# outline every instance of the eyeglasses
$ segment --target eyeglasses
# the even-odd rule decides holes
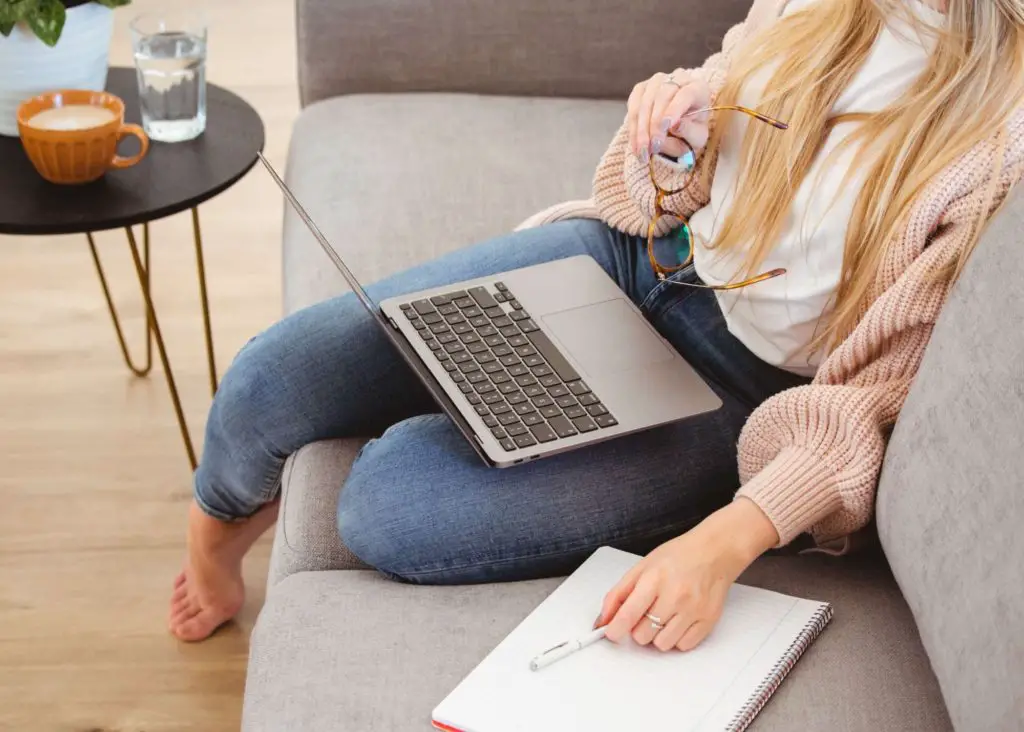
[[[667,210],[664,205],[666,198],[682,192],[684,188],[669,190],[662,187],[657,183],[653,154],[649,161],[650,180],[656,192],[653,217],[648,228],[647,254],[658,281],[665,281],[668,275],[686,268],[692,263],[694,256],[693,235],[686,218]],[[664,264],[667,253],[656,251],[658,239],[655,234],[659,221],[664,216],[672,216],[680,219],[681,223],[671,240],[662,240],[662,246],[672,246],[675,239],[674,265]],[[740,282],[717,285],[699,284],[670,280],[674,284],[717,290],[735,290],[785,274],[787,270],[779,268],[771,270]],[[722,110],[739,111],[781,130],[789,129],[787,124],[745,107],[724,105],[703,108],[687,113],[684,117],[706,112]],[[670,137],[681,142],[687,150],[679,159],[691,170],[695,166],[696,156],[692,146],[683,138],[669,133]]]

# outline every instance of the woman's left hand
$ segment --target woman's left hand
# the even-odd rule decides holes
[[[638,563],[607,595],[595,627],[607,625],[606,637],[614,642],[622,642],[630,636],[640,645],[652,644],[663,652],[672,649],[689,650],[697,646],[711,631],[721,615],[729,587],[759,555],[776,545],[779,537],[772,523],[756,504],[745,498],[739,498],[710,516],[687,533],[660,546]],[[645,614],[653,616],[665,626],[659,630]]]

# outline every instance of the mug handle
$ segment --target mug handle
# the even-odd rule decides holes
[[[119,144],[127,135],[135,135],[139,140],[141,145],[141,149],[136,155],[129,157],[124,157],[116,154],[111,163],[111,167],[120,169],[132,166],[139,162],[147,153],[149,146],[149,139],[145,132],[139,125],[131,124],[125,124],[118,130],[117,141]]]

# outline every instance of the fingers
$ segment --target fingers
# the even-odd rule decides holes
[[[625,600],[633,590],[643,570],[643,562],[634,566],[630,571],[626,573],[617,585],[605,596],[600,613],[594,625],[595,629],[608,624],[615,615]]]
[[[668,82],[664,83],[652,109],[650,125],[652,144],[652,153],[656,154],[662,150],[669,129],[675,125],[681,115],[692,108],[697,99],[698,92],[692,84],[684,82],[681,87]]]
[[[675,645],[675,647],[682,651],[688,651],[695,648],[707,637],[714,625],[712,621],[699,620],[690,625],[689,627]]]
[[[638,115],[640,103],[646,86],[648,82],[644,81],[635,85],[631,93],[627,102],[627,123],[629,144],[634,155],[639,155],[639,150],[637,143],[637,139]]]
[[[663,628],[656,627],[651,619],[646,615],[642,616],[632,630],[633,640],[640,645],[648,645],[658,636],[677,615],[677,609],[674,603],[667,602],[664,596],[659,596],[646,612],[658,619]]]
[[[653,641],[654,647],[661,651],[668,651],[676,648],[678,643],[686,632],[693,624],[692,618],[687,614],[677,614],[670,619],[665,628],[656,635]]]
[[[606,628],[606,637],[616,643],[625,641],[644,614],[653,603],[657,595],[657,581],[653,573],[645,573],[640,577],[632,591],[621,605]]]
[[[658,73],[646,83],[640,102],[637,114],[637,124],[636,139],[637,149],[641,156],[646,152],[652,152],[651,117],[656,98],[665,86],[664,80],[668,78],[666,74]],[[674,85],[668,84],[669,89],[675,89]]]

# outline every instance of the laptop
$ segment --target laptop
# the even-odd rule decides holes
[[[595,260],[588,256],[577,256],[374,302],[263,154],[260,159],[286,197],[376,323],[486,465],[503,468],[551,456],[718,409],[722,402],[690,365],[663,339]]]

